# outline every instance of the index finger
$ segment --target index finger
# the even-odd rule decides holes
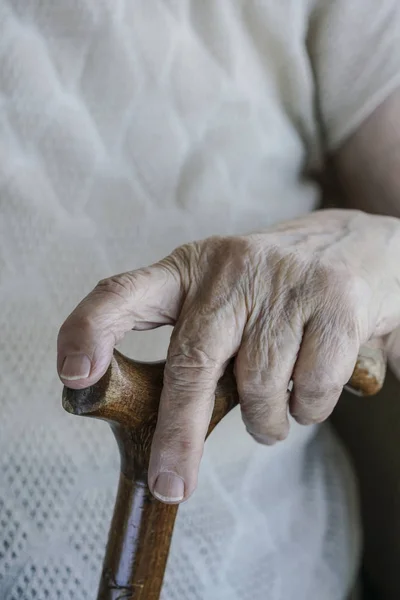
[[[242,329],[228,311],[198,314],[194,308],[181,315],[172,335],[164,375],[164,384],[161,397],[156,430],[153,438],[148,480],[150,489],[157,498],[168,503],[176,503],[187,499],[196,488],[198,471],[206,436],[214,405],[216,386],[230,358],[236,353],[239,346]]]
[[[57,342],[57,368],[60,378],[66,386],[77,389],[85,388],[97,382],[106,371],[110,363],[114,347],[123,337],[126,332],[133,329],[140,330],[153,329],[162,325],[174,324],[178,316],[182,293],[179,274],[171,268],[166,268],[162,261],[149,267],[117,275],[99,282],[92,292],[85,297],[65,321],[60,330]]]

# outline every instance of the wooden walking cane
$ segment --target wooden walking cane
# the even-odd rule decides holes
[[[82,390],[73,390],[65,387],[63,391],[63,407],[72,414],[92,417],[108,421],[118,443],[121,459],[121,467],[119,484],[98,593],[98,600],[159,600],[177,509],[177,505],[167,505],[160,502],[151,495],[147,483],[147,475],[152,437],[154,432],[163,380],[164,363],[140,363],[127,358],[116,350],[108,371],[97,384]],[[349,387],[361,395],[371,395],[379,391],[383,384],[386,367],[385,355],[381,349],[362,348]],[[215,405],[208,433],[212,431],[217,424],[238,402],[232,362],[227,368],[217,387]]]

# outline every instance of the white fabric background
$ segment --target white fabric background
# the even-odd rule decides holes
[[[103,0],[0,0],[0,595],[3,600],[94,600],[117,479],[118,463],[115,443],[105,424],[67,416],[60,407],[61,386],[55,372],[55,341],[59,325],[80,299],[104,276],[152,262],[183,242],[215,233],[235,233],[262,227],[314,209],[318,191],[300,172],[319,166],[320,146],[315,116],[313,75],[304,44],[312,2],[287,0],[283,2]],[[163,600],[272,600],[307,599],[342,600],[354,578],[359,544],[353,480],[342,451],[326,427],[317,431],[294,426],[288,441],[272,449],[261,448],[246,436],[236,411],[208,442],[197,494],[180,509],[163,594]],[[164,358],[169,331],[130,335],[122,349],[143,360]]]

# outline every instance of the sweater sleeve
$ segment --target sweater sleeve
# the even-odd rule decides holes
[[[400,84],[400,0],[318,0],[311,15],[308,36],[308,48],[316,82],[316,101],[325,143],[325,151],[334,152],[371,114]]]

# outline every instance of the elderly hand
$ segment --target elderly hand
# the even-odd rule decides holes
[[[347,210],[332,210],[318,212],[260,233],[234,237],[214,237],[180,247],[167,257],[152,266],[105,279],[83,300],[63,324],[58,338],[58,369],[62,381],[71,388],[82,388],[94,384],[107,370],[114,347],[129,329],[144,330],[167,324],[174,324],[166,365],[158,422],[153,441],[148,484],[155,495],[166,502],[179,502],[187,499],[196,487],[197,473],[213,405],[215,387],[229,359],[236,355],[235,370],[243,419],[248,431],[258,441],[269,444],[285,438],[289,432],[288,411],[301,425],[321,422],[329,416],[354,368],[360,346],[372,338],[394,334],[387,339],[395,361],[400,357],[400,338],[395,330],[400,324],[400,220]],[[293,379],[293,390],[288,393],[288,383]]]

